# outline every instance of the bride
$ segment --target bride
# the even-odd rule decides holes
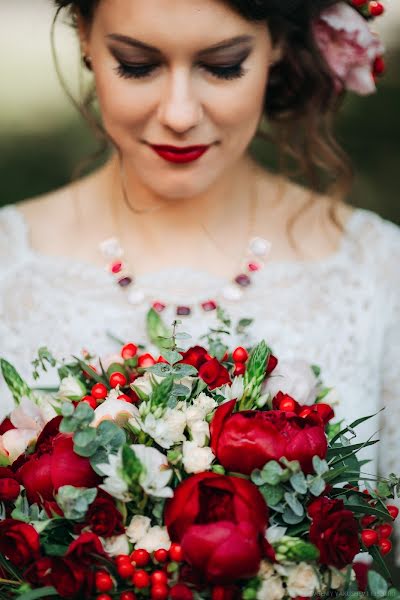
[[[168,325],[179,315],[193,345],[216,321],[216,306],[224,308],[235,323],[246,317],[254,320],[244,333],[236,333],[233,342],[247,346],[263,337],[281,359],[281,372],[296,368],[293,358],[320,365],[325,382],[337,389],[336,415],[349,421],[386,407],[382,418],[367,422],[361,432],[364,437],[380,429],[380,456],[371,456],[382,472],[398,471],[400,402],[399,352],[400,348],[399,282],[400,228],[369,211],[353,208],[347,201],[350,169],[332,136],[331,122],[346,89],[363,94],[374,92],[376,75],[382,70],[382,46],[361,14],[369,8],[331,0],[268,0],[146,0],[56,0],[57,11],[69,11],[79,35],[84,65],[92,74],[101,115],[101,131],[111,150],[103,167],[65,187],[0,210],[0,355],[14,363],[30,381],[32,360],[39,346],[46,346],[60,358],[85,348],[103,355],[117,351],[115,337],[126,342],[145,342],[145,315],[153,305]],[[308,188],[292,182],[287,166],[277,175],[258,165],[248,147],[266,129],[276,144],[279,157],[288,157],[308,179]],[[0,418],[11,406],[4,392],[1,399]],[[321,192],[319,181],[334,183]]]

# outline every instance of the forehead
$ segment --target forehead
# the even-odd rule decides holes
[[[221,0],[101,0],[95,15],[95,20],[106,33],[115,33],[124,34],[128,36],[134,33],[150,43],[174,45],[181,48],[186,45],[188,49],[194,49],[215,43],[224,38],[247,34],[265,36],[266,24],[255,23],[245,19],[230,7],[228,2]]]

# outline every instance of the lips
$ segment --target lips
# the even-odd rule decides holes
[[[198,145],[194,146],[178,147],[167,145],[151,145],[151,148],[161,157],[169,162],[178,163],[184,163],[191,162],[199,158],[209,149],[210,145]]]

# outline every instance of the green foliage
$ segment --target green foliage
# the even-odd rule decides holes
[[[80,521],[84,518],[89,508],[90,504],[92,504],[97,495],[97,488],[79,488],[68,485],[60,487],[56,496],[56,500],[58,505],[62,510],[66,519]]]
[[[256,402],[260,395],[262,386],[265,379],[266,367],[271,351],[264,341],[262,341],[253,349],[248,360],[247,367],[244,377],[244,392],[238,408],[242,410],[250,409],[256,407]]]
[[[151,307],[146,316],[146,329],[149,340],[159,349],[161,353],[166,349],[172,349],[174,346],[174,342],[171,338],[170,330],[168,329],[159,313],[152,308]]]
[[[15,401],[16,405],[20,404],[22,397],[27,396],[25,397],[32,398],[33,393],[31,389],[14,367],[14,366],[4,359],[0,357],[0,366],[3,377]]]
[[[45,347],[41,347],[38,351],[38,357],[31,362],[34,368],[33,377],[36,381],[40,377],[39,368],[46,372],[47,370],[46,363],[52,367],[56,367],[56,360],[49,350]]]

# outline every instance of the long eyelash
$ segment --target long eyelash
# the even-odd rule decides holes
[[[128,79],[132,78],[139,79],[147,77],[153,72],[157,65],[136,65],[138,66],[128,65],[120,62],[115,70],[120,77]],[[243,61],[238,64],[222,67],[206,65],[202,65],[203,68],[216,77],[220,79],[230,80],[242,77],[246,72],[242,66]]]

